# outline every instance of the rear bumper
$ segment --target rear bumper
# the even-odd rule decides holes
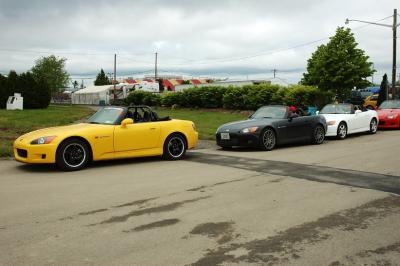
[[[53,144],[34,145],[26,144],[14,143],[13,149],[14,151],[14,156],[17,161],[25,163],[38,164],[55,163],[55,157],[57,146]]]
[[[246,134],[234,133],[230,133],[230,139],[228,140],[222,140],[221,137],[221,133],[219,132],[217,133],[216,134],[216,142],[218,146],[223,147],[259,147],[259,143],[260,143],[258,135],[250,133]]]

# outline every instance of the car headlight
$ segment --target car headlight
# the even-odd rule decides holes
[[[29,144],[35,145],[44,144],[48,144],[52,142],[56,137],[57,136],[43,136],[45,137],[41,137],[30,142],[32,143]]]
[[[328,126],[333,125],[337,124],[336,123],[336,121],[334,120],[332,121],[328,121],[327,124]]]
[[[391,115],[387,115],[387,119],[393,119],[397,117],[397,114],[393,114]]]
[[[245,128],[241,130],[241,133],[253,133],[257,131],[258,127],[251,127],[249,128]]]

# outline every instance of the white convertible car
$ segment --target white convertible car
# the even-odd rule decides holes
[[[378,116],[376,111],[372,110],[359,110],[358,107],[351,104],[328,104],[317,114],[324,116],[327,122],[327,129],[326,136],[335,136],[339,139],[344,139],[349,134],[357,133],[362,132],[369,132],[373,134],[377,131],[379,121]]]

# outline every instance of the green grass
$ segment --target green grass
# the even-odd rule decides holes
[[[41,128],[69,124],[81,119],[85,118],[94,112],[92,109],[80,106],[62,105],[53,105],[55,106],[50,106],[46,109],[16,110],[8,110],[0,109],[0,157],[5,157],[12,156],[12,143],[17,137],[25,133]]]
[[[199,138],[202,139],[212,140],[215,139],[215,133],[218,127],[222,124],[238,120],[244,119],[248,117],[248,113],[240,113],[235,111],[219,110],[208,110],[200,109],[202,110],[188,109],[181,109],[159,108],[154,109],[160,117],[166,116],[170,116],[172,118],[177,119],[192,120],[196,125],[197,129],[199,133]]]

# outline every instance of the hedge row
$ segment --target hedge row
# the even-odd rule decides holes
[[[35,80],[31,72],[22,73],[18,75],[15,71],[11,71],[7,77],[0,75],[0,108],[6,108],[6,104],[9,96],[13,96],[15,92],[16,93],[21,93],[23,98],[23,108],[47,108],[50,102],[51,98],[50,88],[45,80]]]
[[[126,104],[143,104],[152,106],[156,106],[160,105],[169,107],[174,106],[197,108],[222,108],[241,110],[255,110],[263,105],[274,104],[294,105],[305,109],[309,106],[314,106],[321,107],[327,103],[331,102],[333,97],[332,93],[323,92],[312,86],[295,85],[288,87],[283,87],[276,85],[259,84],[261,85],[248,85],[241,87],[221,87],[215,86],[190,88],[181,92],[166,92],[162,94],[158,94],[142,91],[134,91],[126,99]]]

